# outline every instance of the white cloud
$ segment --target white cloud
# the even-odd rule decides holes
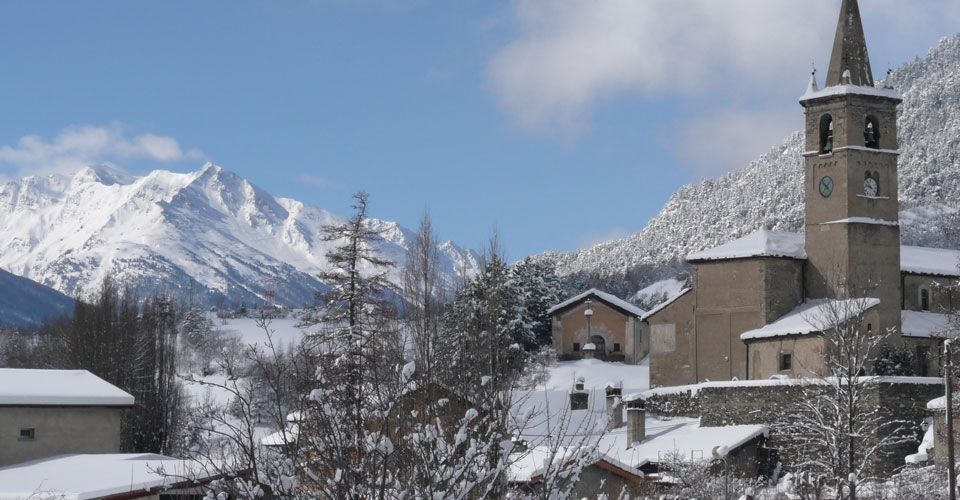
[[[142,160],[167,163],[189,159],[202,159],[205,155],[197,149],[184,152],[176,139],[168,136],[159,136],[147,133],[128,138],[123,127],[119,125],[104,127],[81,125],[66,128],[50,141],[35,135],[25,136],[19,139],[15,146],[7,145],[0,147],[0,163],[15,168],[17,174],[32,174],[44,172],[70,172],[89,165]]]
[[[806,88],[812,59],[816,59],[822,85],[834,36],[840,0],[511,0],[509,12],[517,34],[491,58],[487,69],[490,84],[504,109],[524,127],[568,134],[583,130],[595,106],[626,97],[662,102],[673,98],[683,104],[685,118],[669,117],[660,130],[688,168],[697,176],[714,176],[743,166],[802,126],[802,112],[795,100]],[[930,32],[952,35],[960,21],[960,2],[953,0],[860,0],[876,76],[882,77],[891,58],[908,60],[936,43]],[[637,121],[652,118],[638,115]]]
[[[305,173],[300,175],[300,179],[303,183],[312,185],[326,189],[333,189],[342,188],[344,184],[334,181],[332,181],[323,177]]]
[[[834,16],[831,2],[804,0],[514,0],[514,11],[520,30],[519,37],[494,56],[489,65],[490,79],[504,106],[524,124],[578,127],[592,104],[627,92],[649,96],[701,94],[728,88],[739,80],[755,86],[769,83],[787,67],[809,67],[809,54],[823,53],[828,25],[822,21]]]
[[[655,98],[674,96],[715,99],[754,92],[780,97],[802,93],[812,58],[816,58],[820,68],[825,70],[836,23],[840,0],[513,0],[511,11],[518,35],[490,59],[488,70],[491,85],[506,110],[524,125],[539,128],[576,130],[582,127],[593,105],[627,94]],[[863,0],[862,8],[876,30],[894,38],[914,35],[934,23],[941,27],[945,19],[958,19],[960,3],[955,0]]]

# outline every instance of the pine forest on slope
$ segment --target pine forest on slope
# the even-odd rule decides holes
[[[645,229],[627,238],[568,253],[549,252],[536,258],[554,263],[570,294],[595,286],[627,298],[653,282],[685,273],[684,257],[688,254],[721,244],[765,227],[776,230],[802,232],[804,219],[803,172],[803,134],[799,131],[745,168],[721,177],[682,187]],[[904,97],[899,119],[900,156],[899,165],[899,188],[903,244],[939,247],[959,245],[955,234],[957,209],[960,198],[960,152],[957,147],[960,140],[960,35],[943,40],[926,57],[904,65],[892,74],[892,84]],[[804,78],[798,78],[798,97],[802,92]],[[798,124],[802,114],[798,108]]]

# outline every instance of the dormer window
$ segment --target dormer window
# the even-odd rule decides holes
[[[833,149],[834,137],[834,126],[832,116],[828,114],[821,117],[819,131],[820,129],[820,153],[823,154],[831,153]]]
[[[874,116],[868,116],[866,120],[864,133],[865,143],[865,147],[873,149],[879,149],[880,133],[879,122]]]

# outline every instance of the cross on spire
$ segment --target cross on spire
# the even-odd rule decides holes
[[[833,49],[825,86],[830,87],[845,84],[844,72],[850,71],[850,84],[861,86],[874,86],[874,82],[859,8],[857,0],[843,0]]]

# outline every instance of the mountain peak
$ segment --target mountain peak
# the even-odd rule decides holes
[[[94,182],[109,186],[117,184],[124,185],[130,184],[134,181],[134,177],[124,171],[112,166],[105,164],[97,164],[84,167],[77,171],[73,176],[74,183],[85,183]]]

